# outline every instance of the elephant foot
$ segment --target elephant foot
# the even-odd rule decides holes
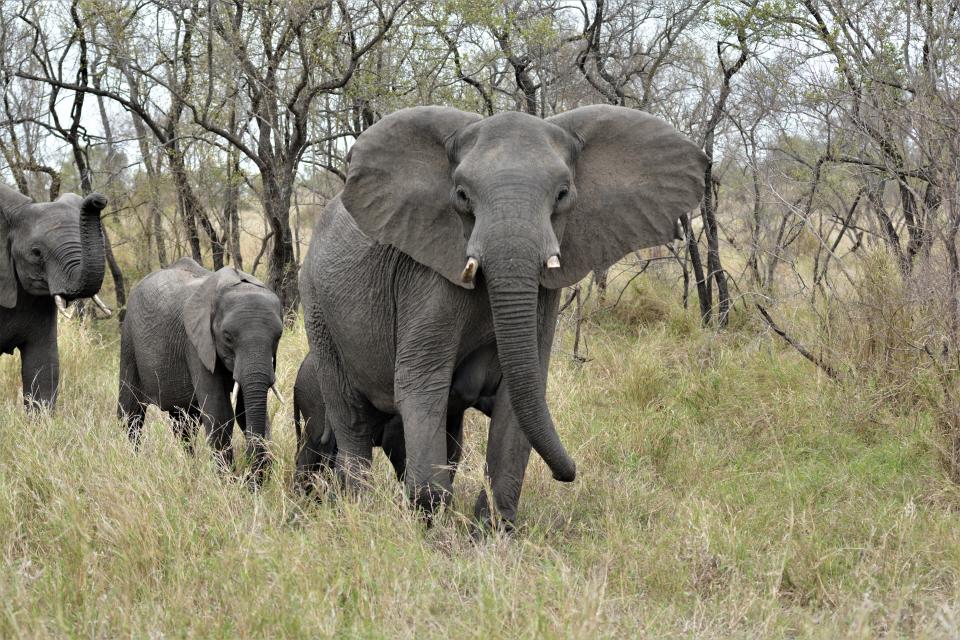
[[[481,520],[475,520],[470,523],[470,535],[474,542],[479,543],[483,542],[492,537],[496,537],[501,536],[511,538],[516,534],[517,530],[515,522],[501,518],[488,519]]]
[[[516,533],[515,515],[508,515],[490,509],[487,492],[483,491],[478,497],[474,511],[474,519],[471,529],[471,534],[474,539],[479,541],[491,535],[504,535],[511,536]]]
[[[294,471],[293,484],[293,491],[302,497],[314,496],[320,502],[323,494],[331,492],[336,486],[337,479],[334,468],[332,463],[312,468],[298,469]]]
[[[270,466],[269,459],[258,463],[255,462],[250,470],[246,475],[246,482],[251,491],[258,491],[263,485],[269,476]]]
[[[231,446],[218,451],[214,451],[214,460],[218,473],[222,475],[227,475],[231,473],[233,469],[233,451]]]
[[[244,475],[245,486],[253,493],[257,493],[262,487],[265,477],[264,471],[252,471]]]
[[[142,432],[141,425],[137,425],[128,427],[127,432],[128,439],[134,451],[139,453],[142,443]]]
[[[272,456],[262,440],[258,438],[247,438],[247,454],[251,462],[250,469],[246,476],[246,480],[250,489],[255,491],[259,489],[267,478],[272,464]]]
[[[414,485],[412,488],[408,488],[408,496],[415,509],[426,517],[428,526],[432,523],[432,517],[438,511],[449,501],[451,494],[449,489],[437,484],[427,484],[425,485]]]

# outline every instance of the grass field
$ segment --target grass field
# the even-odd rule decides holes
[[[587,327],[589,361],[578,366],[569,355],[570,332],[561,332],[548,390],[556,421],[581,473],[573,485],[554,483],[539,458],[530,463],[516,536],[473,541],[468,532],[473,500],[482,483],[483,421],[473,414],[467,427],[468,453],[455,488],[456,502],[429,530],[401,504],[401,494],[381,453],[376,456],[376,489],[358,501],[315,504],[289,492],[294,444],[290,407],[271,402],[278,465],[262,493],[217,475],[206,449],[187,456],[160,415],[150,412],[143,449],[134,454],[115,418],[118,342],[114,323],[61,326],[62,388],[56,416],[27,416],[18,404],[19,364],[13,356],[0,359],[0,550],[0,637],[415,637],[462,638],[729,637],[957,637],[960,632],[960,492],[943,470],[933,417],[922,410],[896,411],[878,387],[834,384],[749,318],[722,335],[699,328],[696,316],[659,291],[632,293],[615,312],[598,315]],[[300,323],[285,335],[279,359],[279,382],[288,399],[306,342]]]

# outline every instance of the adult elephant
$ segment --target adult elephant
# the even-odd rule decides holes
[[[212,446],[225,466],[232,462],[231,440],[235,418],[245,432],[253,460],[253,480],[259,484],[269,463],[266,442],[268,438],[267,397],[270,388],[281,398],[275,387],[275,357],[282,330],[282,306],[277,296],[255,277],[228,266],[211,273],[190,258],[185,258],[148,276],[132,290],[121,335],[118,416],[125,420],[130,438],[138,443],[146,404],[154,404],[174,417],[174,427],[189,445],[193,425],[201,421]]]
[[[107,203],[105,197],[96,193],[83,198],[73,194],[64,194],[54,202],[38,203],[4,185],[0,185],[0,354],[11,354],[16,348],[20,353],[24,403],[28,406],[55,406],[59,380],[59,360],[57,340],[57,308],[66,314],[69,303],[75,299],[94,297],[100,289],[104,274],[104,247],[100,215]],[[99,298],[94,298],[100,307],[107,310]]]
[[[348,479],[364,473],[371,456],[370,431],[382,415],[401,415],[407,456],[405,482],[414,502],[429,511],[452,490],[444,425],[451,382],[478,351],[492,348],[504,382],[482,393],[495,392],[485,466],[495,504],[482,491],[474,507],[478,519],[514,521],[531,444],[559,481],[574,481],[576,466],[560,441],[545,400],[547,370],[562,287],[576,283],[592,270],[607,267],[634,250],[671,241],[678,218],[696,206],[702,194],[706,157],[692,142],[663,121],[641,111],[609,106],[587,106],[544,120],[514,111],[485,118],[444,107],[419,107],[396,112],[367,129],[352,147],[345,187],[319,218],[302,272],[301,289],[310,346],[333,362],[319,382],[339,448],[338,464]]]

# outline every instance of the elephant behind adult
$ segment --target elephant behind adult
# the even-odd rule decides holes
[[[266,445],[269,427],[266,409],[268,391],[275,388],[275,356],[282,329],[282,307],[277,296],[257,279],[230,266],[211,273],[190,258],[185,258],[148,276],[132,290],[121,335],[118,416],[125,420],[131,439],[138,443],[146,405],[152,403],[173,416],[175,428],[189,442],[193,422],[200,420],[215,451],[226,465],[232,461],[231,439],[235,417],[245,432],[253,457],[254,481],[260,481],[269,461]]]
[[[107,202],[103,196],[95,193],[84,198],[66,193],[52,203],[37,203],[4,185],[0,185],[0,355],[20,351],[24,403],[30,406],[36,404],[53,408],[55,404],[59,379],[59,359],[57,339],[57,309],[65,310],[73,299],[94,297],[99,290],[104,276],[104,247],[100,216]]]
[[[316,476],[334,468],[338,451],[336,437],[326,418],[326,404],[320,391],[321,368],[327,365],[311,350],[301,363],[294,386],[293,415],[297,446],[296,450],[294,487],[302,493],[308,492],[312,486]],[[455,472],[463,454],[463,423],[466,409],[473,408],[490,417],[495,399],[495,391],[500,381],[500,373],[495,361],[495,352],[489,349],[477,352],[471,361],[458,368],[459,377],[455,377],[450,388],[446,417],[447,461],[451,474]],[[381,448],[393,467],[398,480],[403,481],[406,467],[406,450],[401,416],[384,416],[372,429],[372,446]],[[488,396],[481,395],[484,389],[488,389]]]
[[[346,185],[319,219],[300,279],[310,346],[334,363],[319,382],[340,450],[338,461],[348,478],[365,471],[371,456],[369,431],[381,414],[401,414],[407,453],[405,482],[413,498],[424,508],[433,508],[451,491],[444,426],[449,388],[459,369],[479,351],[492,348],[504,381],[497,386],[488,441],[486,469],[495,503],[491,509],[484,491],[474,507],[478,518],[514,520],[531,444],[561,482],[575,479],[575,466],[560,440],[545,400],[546,378],[561,288],[580,281],[591,270],[607,267],[634,250],[671,241],[678,218],[696,206],[702,194],[706,157],[693,143],[663,121],[637,110],[591,105],[544,120],[511,111],[486,118],[449,108],[423,107],[394,112],[364,132],[351,150]]]

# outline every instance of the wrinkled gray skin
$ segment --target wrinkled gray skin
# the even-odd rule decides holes
[[[146,404],[153,404],[173,416],[175,428],[188,445],[197,420],[203,423],[209,442],[225,466],[232,462],[231,438],[235,418],[245,433],[253,461],[253,481],[259,484],[270,463],[266,445],[270,433],[266,409],[268,391],[275,381],[275,356],[282,329],[282,306],[277,296],[254,277],[227,266],[213,273],[186,257],[146,277],[131,292],[121,336],[120,377],[118,416],[125,420],[130,438],[138,443]],[[236,408],[232,407],[230,395],[236,381],[240,387]]]
[[[12,354],[15,349],[20,351],[24,403],[28,406],[44,406],[52,408],[55,404],[59,379],[59,361],[57,339],[57,313],[53,296],[60,295],[67,301],[90,297],[99,291],[104,276],[104,249],[100,215],[107,201],[101,194],[92,194],[84,199],[74,194],[65,194],[52,203],[37,203],[4,185],[0,185],[0,354]]]
[[[335,434],[325,418],[326,408],[320,389],[320,359],[311,351],[299,367],[294,390],[294,422],[297,444],[295,488],[304,493],[310,492],[316,476],[334,468],[338,449]],[[453,381],[448,399],[446,428],[448,465],[453,475],[462,456],[463,420],[466,409],[473,407],[487,416],[491,416],[495,395],[479,396],[484,388],[495,389],[499,383],[500,373],[492,349],[478,351],[474,366],[460,367],[461,376]],[[372,431],[372,446],[381,448],[391,463],[399,481],[403,482],[406,463],[406,453],[401,416],[394,415],[375,425]]]
[[[522,113],[503,113],[485,119],[450,108],[422,107],[394,112],[364,132],[351,150],[346,186],[320,217],[300,276],[310,348],[332,364],[320,369],[320,388],[339,449],[337,463],[347,481],[363,475],[370,463],[373,430],[386,416],[401,415],[406,449],[405,485],[416,505],[430,511],[451,492],[450,453],[445,429],[451,384],[479,351],[492,350],[503,382],[481,390],[480,396],[495,394],[485,466],[495,504],[482,491],[474,509],[480,522],[514,521],[531,444],[560,481],[573,481],[576,467],[559,439],[545,399],[546,378],[561,288],[579,281],[593,269],[609,266],[633,250],[671,241],[678,217],[695,208],[701,197],[706,159],[695,145],[663,121],[637,110],[593,105],[543,120]],[[475,279],[461,277],[469,257],[480,263]],[[545,268],[552,256],[559,256],[559,268]]]

